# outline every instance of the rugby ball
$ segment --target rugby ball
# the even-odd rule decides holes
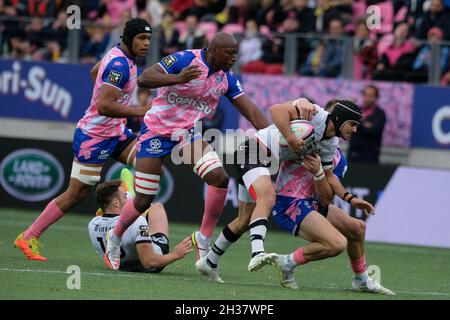
[[[309,121],[305,120],[294,120],[290,122],[290,127],[293,134],[298,138],[305,140],[314,134],[314,128]],[[282,134],[280,134],[279,141],[279,145],[282,147],[288,147],[288,144],[285,138]]]

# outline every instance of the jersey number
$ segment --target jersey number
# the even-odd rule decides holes
[[[97,240],[99,243],[103,252],[105,253],[106,249],[105,250],[105,246],[103,242],[103,238],[101,237],[97,237]],[[121,246],[120,250],[121,248],[121,255],[120,257],[121,259],[125,257],[125,252]]]

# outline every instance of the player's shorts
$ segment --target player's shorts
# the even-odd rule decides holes
[[[73,149],[74,155],[78,162],[88,164],[103,164],[110,158],[117,160],[122,152],[123,152],[136,137],[134,133],[130,129],[126,128],[125,129],[122,136],[103,139],[91,136],[83,132],[81,129],[77,128],[75,131],[73,141]]]
[[[142,123],[141,133],[136,144],[136,158],[161,158],[171,153],[174,147],[178,144],[183,142],[171,140],[171,137],[166,137],[153,134],[148,128],[145,123]],[[190,144],[197,140],[201,139],[201,133],[194,132],[194,129],[190,129],[187,138]],[[185,139],[184,143],[186,143]]]
[[[269,169],[271,163],[270,150],[266,149],[262,149],[261,145],[255,139],[246,139],[243,143],[239,145],[237,149],[234,153],[234,166],[239,176],[238,183],[249,189],[252,183],[261,175],[271,175]]]
[[[292,197],[277,195],[275,205],[272,210],[272,215],[275,221],[279,226],[292,234],[292,235],[297,236],[299,231],[300,226],[305,217],[313,211],[317,211],[317,203],[312,199],[297,199]]]
[[[162,255],[165,255],[169,253],[169,239],[165,234],[161,233],[157,233],[150,235],[150,236],[154,253]],[[138,261],[129,261],[121,264],[119,269],[123,271],[134,272],[159,273],[166,267],[156,268],[146,268]]]

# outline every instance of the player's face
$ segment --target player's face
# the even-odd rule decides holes
[[[368,87],[363,92],[363,105],[364,107],[368,107],[376,103],[377,101],[377,96],[376,92],[374,88]]]
[[[124,187],[120,187],[118,190],[117,196],[116,201],[117,199],[117,205],[121,210],[126,203],[127,201],[126,191],[122,188]]]
[[[216,65],[217,69],[220,69],[224,71],[229,71],[235,63],[237,59],[238,51],[238,46],[237,44],[234,46],[232,46],[220,49],[221,50],[216,50],[215,57],[216,55]]]
[[[133,42],[133,46],[132,51],[138,56],[139,56],[143,57],[147,55],[149,49],[151,37],[151,34],[145,33],[141,33],[134,37]]]
[[[341,130],[341,136],[344,140],[348,141],[351,138],[352,134],[357,132],[357,128],[359,124],[358,122],[352,121],[347,121],[343,126]]]

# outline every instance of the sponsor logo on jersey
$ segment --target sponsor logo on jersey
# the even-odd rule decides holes
[[[221,75],[217,75],[216,80],[219,84],[220,83],[223,81],[223,77]]]
[[[42,150],[36,149],[19,149],[7,156],[0,164],[0,183],[5,190],[11,195],[21,200],[34,202],[47,200],[55,195],[62,187],[64,180],[64,171],[59,161],[52,155]]]
[[[184,97],[175,92],[169,92],[167,98],[168,98],[168,102],[174,106],[179,105],[189,105],[196,108],[200,111],[202,111],[207,114],[209,114],[212,110],[209,106],[209,104],[205,101],[199,101],[191,97]]]
[[[149,230],[147,225],[140,225],[139,228],[140,236],[143,237],[149,237]]]
[[[108,78],[108,82],[115,85],[119,85],[122,75],[123,74],[119,72],[114,70],[111,70],[109,73]]]
[[[101,150],[100,155],[99,154],[98,159],[104,160],[109,158],[109,155],[108,150]]]
[[[174,181],[172,175],[168,169],[163,164],[163,170],[164,174],[160,178],[159,189],[154,201],[164,203],[168,201],[173,194],[174,186]],[[129,166],[125,166],[120,163],[115,163],[107,172],[105,176],[105,181],[115,180],[120,179],[120,172],[123,168],[127,168],[134,174],[135,171],[133,167]]]
[[[151,150],[156,151],[161,148],[161,141],[158,139],[151,139],[150,143],[149,143]]]
[[[166,68],[170,68],[171,65],[176,62],[177,58],[173,55],[169,55],[169,56],[162,58],[162,62]]]

